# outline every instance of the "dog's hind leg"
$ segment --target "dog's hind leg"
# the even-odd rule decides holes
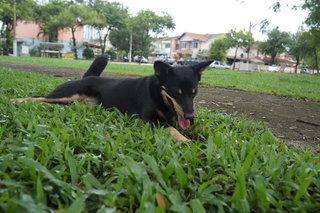
[[[170,133],[173,137],[174,142],[182,142],[186,143],[190,140],[189,139],[182,135],[178,130],[173,127],[170,127],[166,128]]]
[[[27,101],[38,101],[42,103],[60,104],[64,104],[65,105],[75,101],[81,101],[88,102],[92,103],[97,104],[97,103],[96,99],[85,95],[74,94],[76,95],[74,95],[70,97],[52,98],[44,97],[31,97],[25,98],[11,99],[12,102],[16,104],[18,104]]]

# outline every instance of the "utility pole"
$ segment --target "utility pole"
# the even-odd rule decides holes
[[[247,52],[247,71],[249,71],[249,55],[251,47],[249,46],[248,45]],[[259,23],[252,24],[251,20],[249,23],[249,33],[253,32],[252,31],[252,28],[259,24]]]
[[[16,0],[14,0],[13,3],[14,4],[13,7],[13,13],[14,11],[13,18],[13,56],[17,56],[17,48],[16,33]]]
[[[129,60],[130,64],[132,61],[132,31],[131,29],[130,36],[130,40],[129,49],[129,53],[128,55],[129,57],[128,56]]]

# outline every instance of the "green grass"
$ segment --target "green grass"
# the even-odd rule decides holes
[[[238,71],[224,70],[213,70],[209,69],[204,72],[202,83],[206,85],[211,85],[221,87],[244,90],[247,91],[252,91],[270,94],[274,94],[293,97],[296,98],[301,98],[308,99],[316,101],[320,101],[320,75],[295,74],[283,73],[273,73],[251,72]]]
[[[10,102],[11,98],[26,97],[32,95],[44,95],[65,80],[52,77],[10,70],[0,67],[0,212],[165,212],[157,203],[155,193],[162,194],[168,212],[235,212],[317,212],[320,208],[320,163],[319,156],[311,152],[286,147],[281,142],[276,140],[263,124],[253,122],[244,117],[240,119],[217,112],[213,113],[203,109],[199,109],[195,123],[182,133],[192,138],[190,145],[173,143],[172,137],[160,127],[153,128],[149,125],[136,118],[121,114],[115,110],[105,110],[98,107],[85,107],[80,103],[74,103],[67,107],[56,105],[45,105],[34,102],[23,103],[17,106]]]
[[[316,101],[320,101],[320,75],[310,75],[278,73],[269,73],[249,72],[209,69],[204,72],[201,84],[208,86],[213,86],[243,90],[248,91],[252,91],[270,94],[275,94],[284,96],[288,96],[299,99],[300,98],[312,100]],[[0,56],[0,61],[6,61],[23,63],[45,65],[53,66],[77,68],[85,70],[89,67],[92,61],[84,60],[66,60],[46,58],[26,57],[14,57]],[[115,73],[145,76],[153,74],[153,67],[148,65],[128,64],[120,64],[110,62],[105,71]]]

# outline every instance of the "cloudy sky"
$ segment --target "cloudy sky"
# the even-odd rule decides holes
[[[162,11],[167,11],[173,18],[177,28],[173,31],[169,31],[166,33],[170,36],[180,35],[184,32],[189,32],[205,34],[206,33],[225,33],[233,29],[239,30],[243,29],[248,30],[250,22],[254,24],[258,23],[264,19],[271,20],[271,25],[266,29],[271,29],[279,25],[280,30],[295,33],[306,18],[307,14],[306,11],[302,11],[300,10],[294,11],[289,8],[283,7],[280,13],[274,13],[272,9],[272,5],[276,0],[196,0],[192,1],[166,0],[113,0],[124,4],[129,8],[129,12],[133,15],[137,13],[140,10],[150,9],[160,15]],[[259,26],[257,25],[252,30],[255,40],[262,40],[267,37],[259,32]],[[301,2],[301,0],[286,0],[283,2],[289,2],[292,4]]]

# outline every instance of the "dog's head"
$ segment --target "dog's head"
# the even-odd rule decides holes
[[[199,63],[195,65],[189,66],[178,66],[174,67],[160,61],[156,61],[154,64],[155,75],[159,81],[161,93],[163,100],[165,104],[173,109],[176,113],[176,117],[181,128],[184,129],[188,128],[190,125],[190,120],[192,120],[194,116],[194,99],[197,93],[198,85],[199,80],[200,82],[202,71],[213,62],[211,61],[207,61]]]

